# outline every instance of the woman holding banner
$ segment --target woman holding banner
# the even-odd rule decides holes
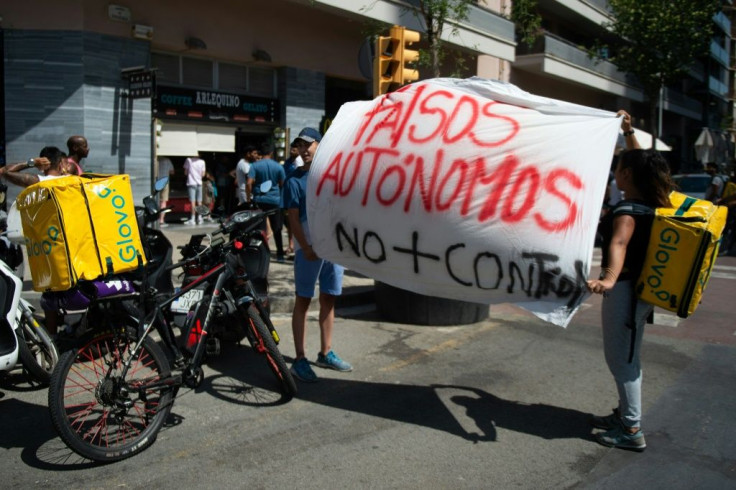
[[[641,150],[636,139],[629,114],[620,110],[618,115],[623,117],[622,124],[627,150],[621,154],[615,170],[615,182],[626,198],[612,209],[602,223],[603,244],[602,270],[599,278],[588,281],[588,288],[594,293],[603,294],[602,313],[602,325],[605,360],[615,380],[619,397],[619,406],[608,416],[593,416],[591,425],[606,431],[596,435],[596,440],[606,446],[641,451],[647,447],[641,426],[641,392],[642,374],[640,360],[640,348],[645,323],[654,307],[639,300],[633,288],[643,266],[654,213],[636,213],[632,202],[652,207],[669,206],[669,195],[672,187],[667,161],[655,150]]]

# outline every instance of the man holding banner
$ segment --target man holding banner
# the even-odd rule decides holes
[[[322,136],[315,128],[304,128],[295,141],[304,162],[303,166],[296,169],[288,181],[284,190],[283,200],[295,242],[294,276],[296,291],[295,304],[292,317],[292,325],[296,354],[291,370],[294,376],[303,382],[317,382],[317,377],[305,355],[307,313],[314,293],[317,280],[319,280],[319,302],[320,306],[319,323],[321,334],[321,349],[317,356],[316,365],[345,372],[353,370],[352,366],[335,354],[331,347],[334,322],[336,296],[341,295],[342,289],[343,267],[318,257],[311,245],[312,241],[308,224],[306,206],[308,173]]]

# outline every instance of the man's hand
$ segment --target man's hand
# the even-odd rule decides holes
[[[310,261],[314,261],[319,259],[319,258],[311,246],[312,245],[310,245],[303,249],[303,250],[305,258]]]
[[[622,131],[627,132],[631,130],[632,129],[631,122],[631,116],[624,110],[620,110],[617,112],[617,116],[623,116],[621,124],[621,127]]]
[[[34,164],[37,169],[41,171],[45,171],[49,168],[51,163],[47,158],[44,157],[34,158]]]

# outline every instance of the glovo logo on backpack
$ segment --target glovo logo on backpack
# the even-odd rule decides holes
[[[115,218],[114,223],[114,233],[116,234],[115,245],[117,248],[117,256],[122,262],[129,263],[135,261],[138,255],[138,250],[135,245],[136,239],[135,233],[137,225],[125,195],[116,192],[115,188],[102,184],[92,186],[93,193],[102,200],[107,200],[112,209],[112,214]]]
[[[636,291],[641,299],[655,305],[674,312],[684,319],[694,312],[699,303],[710,276],[717,254],[721,235],[726,222],[727,210],[724,206],[716,206],[708,201],[696,199],[674,191],[669,197],[673,208],[656,208],[643,268],[637,283]]]
[[[106,274],[127,271],[137,267],[139,259],[145,264],[145,259],[140,238],[133,200],[132,192],[128,175],[114,175],[110,176],[94,176],[83,182],[89,205],[89,210],[95,230],[97,245],[103,268]]]
[[[661,301],[669,303],[672,296],[672,292],[667,290],[664,282],[670,273],[668,270],[673,256],[677,256],[679,250],[678,245],[680,241],[680,233],[673,227],[667,226],[662,228],[659,234],[659,239],[656,243],[654,250],[648,250],[648,253],[652,254],[651,260],[647,262],[649,266],[644,269],[648,274],[645,281],[652,294],[653,294]]]

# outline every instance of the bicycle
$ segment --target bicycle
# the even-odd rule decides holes
[[[151,445],[169,414],[179,388],[183,385],[195,388],[202,383],[204,376],[201,366],[206,347],[207,332],[220,311],[236,315],[243,321],[247,337],[255,351],[265,356],[269,367],[278,380],[285,402],[296,394],[296,384],[277,346],[279,337],[245,269],[241,252],[245,242],[268,214],[258,211],[242,211],[233,215],[214,235],[230,235],[229,239],[210,237],[210,244],[198,254],[170,266],[169,271],[196,263],[209,265],[206,272],[154,307],[137,331],[131,328],[110,326],[97,333],[81,347],[65,353],[61,358],[51,380],[48,397],[53,425],[66,445],[81,456],[95,461],[108,462],[118,461],[135,455]],[[193,321],[199,318],[199,337],[191,357],[186,357],[176,344],[169,309],[172,303],[206,282],[211,293],[207,298],[205,314],[189,317],[184,331],[190,331]],[[173,372],[165,354],[150,336],[155,329],[173,357]],[[159,294],[154,289],[142,291],[144,301],[150,301]],[[130,300],[129,296],[107,299],[112,302]]]

